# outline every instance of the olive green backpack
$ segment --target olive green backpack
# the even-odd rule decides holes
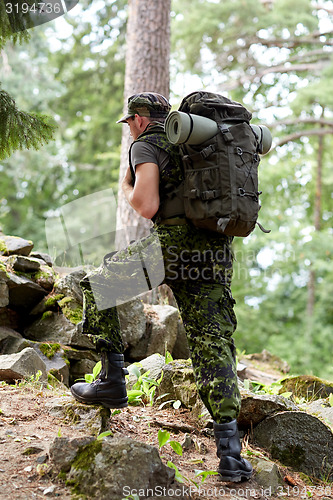
[[[257,223],[264,232],[268,232],[257,222],[258,214],[260,208],[259,197],[261,193],[258,189],[258,167],[260,160],[261,144],[250,125],[251,113],[240,104],[220,95],[206,92],[193,92],[182,100],[179,111],[189,114],[202,116],[215,121],[218,126],[218,133],[208,140],[197,145],[185,143],[180,144],[184,174],[184,195],[185,215],[195,226],[232,236],[248,236],[254,229]]]

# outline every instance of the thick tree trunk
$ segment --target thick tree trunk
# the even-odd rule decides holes
[[[316,174],[316,189],[315,193],[314,214],[314,223],[315,231],[320,231],[321,227],[321,214],[322,192],[322,168],[323,164],[324,144],[324,137],[319,135],[318,142],[317,169]],[[310,319],[313,316],[315,304],[315,293],[316,279],[315,272],[312,268],[309,273],[308,290],[307,315]]]
[[[129,0],[128,5],[129,11],[127,29],[126,67],[124,97],[124,113],[127,109],[127,100],[129,96],[139,92],[150,91],[161,93],[168,98],[169,94],[169,67],[170,45],[170,16],[171,0]],[[119,178],[117,221],[117,247],[122,248],[130,241],[141,237],[147,234],[151,225],[150,221],[144,219],[134,212],[125,199],[121,190],[121,183],[128,165],[128,152],[131,142],[128,126],[123,124],[120,173]]]

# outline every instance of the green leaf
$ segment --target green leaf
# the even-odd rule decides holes
[[[165,364],[167,364],[173,361],[173,358],[170,352],[168,351],[166,351],[165,358]]]
[[[129,373],[135,375],[138,380],[141,375],[139,367],[135,364],[131,365],[128,368]]]
[[[174,463],[170,461],[168,461],[167,464],[168,467],[174,469],[175,471],[175,478],[178,482],[183,483],[184,483],[184,476],[180,473],[178,469]]]
[[[113,435],[111,431],[109,429],[108,431],[102,432],[102,433],[98,435],[96,439],[98,440],[102,440],[103,438],[111,435],[111,436]]]
[[[203,483],[206,479],[208,476],[217,475],[218,475],[218,472],[216,471],[210,470],[206,471],[196,470],[195,473],[195,477],[201,477],[201,482]]]
[[[168,442],[170,438],[170,434],[168,431],[160,429],[158,432],[158,438],[159,448],[161,448]]]
[[[88,383],[92,383],[94,379],[92,374],[85,374],[85,381]]]
[[[329,397],[328,402],[329,400],[329,404],[332,408],[333,406],[333,394],[330,394]]]
[[[93,380],[96,380],[100,372],[102,367],[101,362],[100,360],[99,362],[97,362],[93,369]]]
[[[169,443],[172,449],[180,456],[184,455],[183,454],[183,451],[182,446],[179,442],[175,441],[169,441]]]

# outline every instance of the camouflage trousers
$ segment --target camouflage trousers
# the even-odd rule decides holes
[[[102,350],[106,348],[119,353],[124,351],[116,305],[132,298],[148,289],[163,283],[171,288],[178,306],[188,341],[197,388],[203,402],[216,422],[221,423],[238,417],[240,406],[240,395],[237,383],[237,378],[234,342],[232,336],[237,324],[233,308],[234,304],[230,288],[232,275],[232,265],[231,238],[195,228],[191,224],[172,226],[160,225],[155,227],[151,235],[131,244],[125,249],[105,257],[104,262],[99,268],[86,276],[81,282],[84,298],[83,333],[94,336],[97,349]]]

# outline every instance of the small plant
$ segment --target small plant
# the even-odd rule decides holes
[[[218,475],[220,474],[216,471],[210,470],[207,471],[197,470],[195,472],[195,477],[201,477],[201,483],[203,483],[207,478],[208,477],[214,475]]]
[[[20,388],[28,386],[32,386],[40,390],[42,387],[42,383],[38,381],[42,375],[42,371],[40,370],[37,371],[37,372],[29,377],[27,377],[21,382],[18,385]]]
[[[102,440],[105,437],[109,436],[113,436],[113,434],[111,430],[106,430],[108,431],[105,431],[99,434],[96,439],[98,440]]]
[[[98,361],[94,367],[93,369],[93,373],[91,374],[85,374],[85,380],[87,383],[91,383],[97,379],[99,374],[101,370],[101,361]]]
[[[178,441],[170,440],[170,434],[168,431],[160,429],[158,433],[158,437],[159,449],[160,449],[167,444],[169,444],[175,453],[176,453],[180,456],[182,456],[183,452],[182,446]]]
[[[265,394],[278,395],[282,396],[287,399],[291,397],[292,396],[292,392],[285,392],[280,394],[280,391],[283,387],[283,385],[278,381],[268,385],[255,381],[251,381],[247,379],[244,382],[244,387],[246,390],[250,390],[258,394]]]
[[[162,380],[163,374],[157,381],[153,379],[148,377],[150,370],[141,375],[139,367],[137,364],[132,364],[128,369],[130,373],[134,375],[137,379],[136,383],[133,385],[132,389],[127,391],[128,400],[129,404],[135,405],[138,404],[148,404],[153,405],[156,389],[160,384]]]

